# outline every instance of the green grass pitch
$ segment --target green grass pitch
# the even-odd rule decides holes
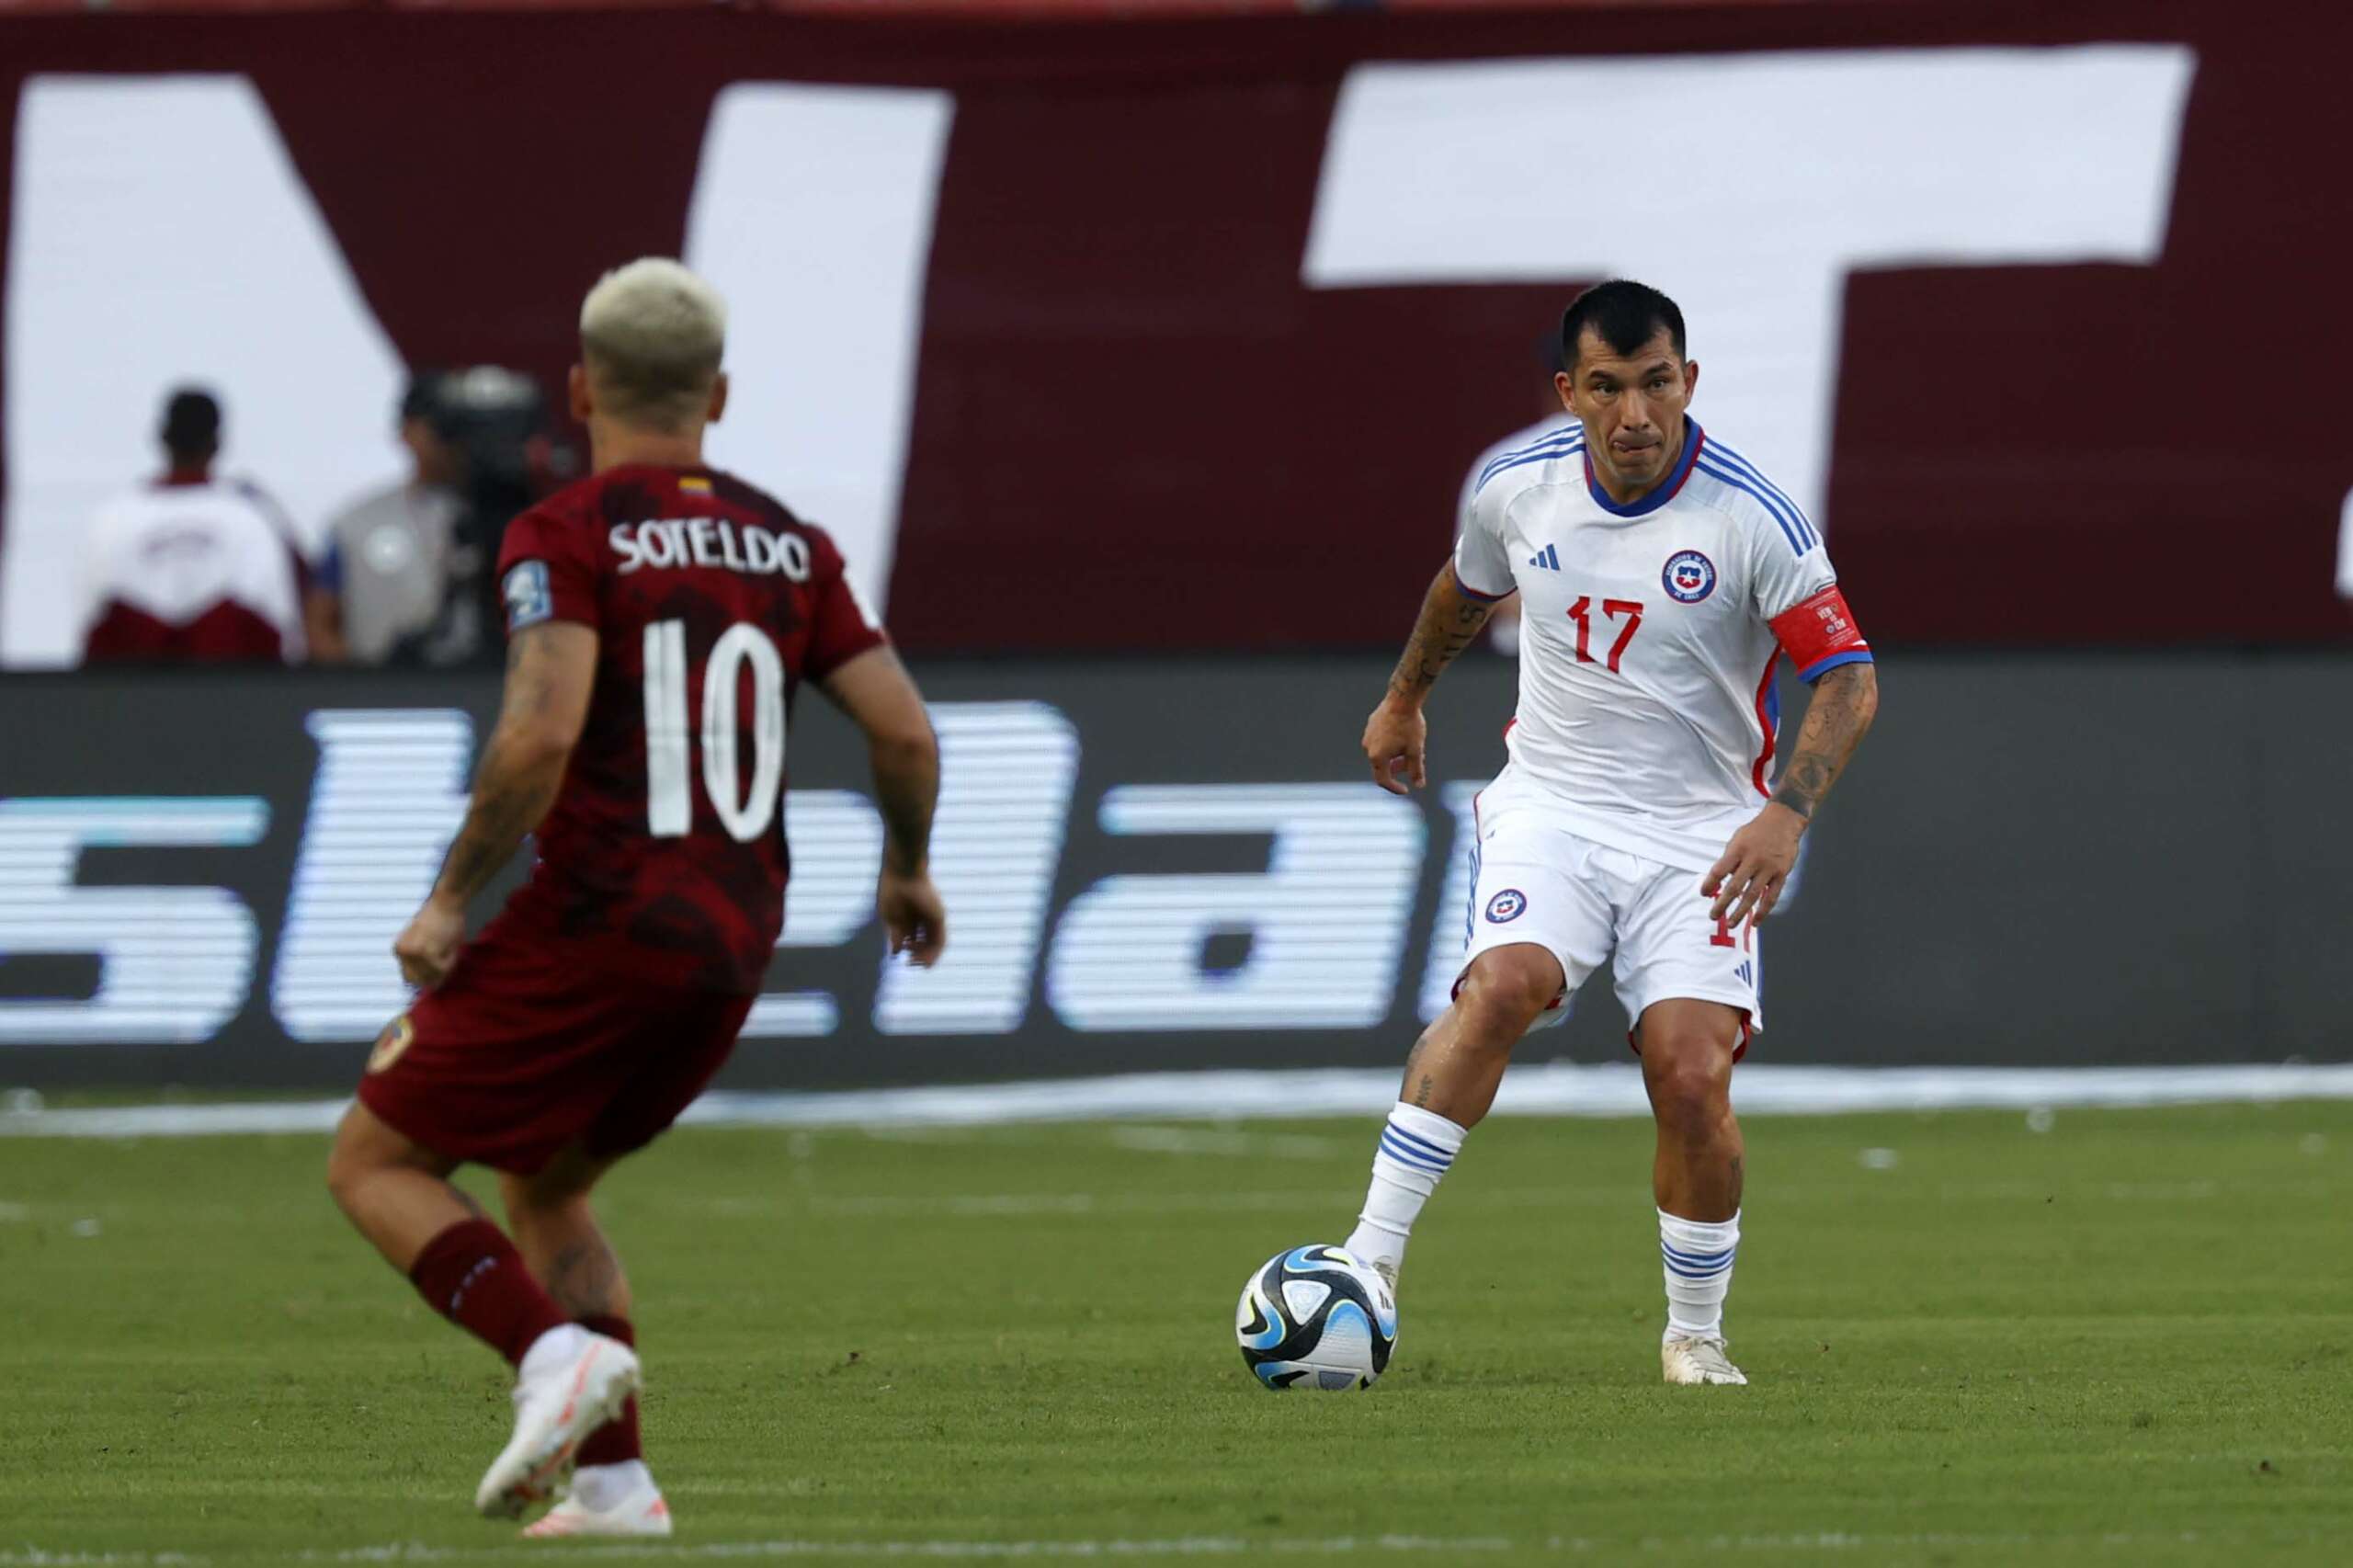
[[[1368,1167],[1375,1123],[1067,1125],[897,1133],[682,1131],[620,1173],[605,1209],[640,1293],[649,1451],[680,1519],[671,1543],[530,1545],[470,1514],[471,1489],[506,1428],[504,1369],[437,1319],[345,1229],[320,1188],[321,1141],[290,1137],[105,1142],[0,1141],[0,1563],[512,1562],[546,1556],[826,1562],[1187,1558],[1279,1562],[2145,1564],[2353,1562],[2353,1105],[2061,1113],[2045,1131],[2007,1112],[1751,1121],[1749,1211],[1728,1325],[1747,1390],[1664,1388],[1654,1349],[1662,1305],[1643,1124],[1498,1119],[1479,1131],[1427,1215],[1404,1272],[1399,1358],[1369,1394],[1267,1394],[1246,1375],[1230,1334],[1234,1297],[1250,1268],[1284,1245],[1345,1235]]]

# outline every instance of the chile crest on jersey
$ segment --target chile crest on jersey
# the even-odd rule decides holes
[[[1717,582],[1716,569],[1706,554],[1695,550],[1684,550],[1669,557],[1662,574],[1662,582],[1665,592],[1673,598],[1684,604],[1696,604],[1705,599],[1712,593]]]

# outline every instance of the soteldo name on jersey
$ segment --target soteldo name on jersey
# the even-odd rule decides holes
[[[724,518],[698,517],[613,525],[608,543],[620,561],[618,571],[624,575],[643,567],[667,568],[686,566],[722,568],[750,574],[780,574],[795,584],[809,580],[812,556],[806,540],[795,534],[778,534],[756,524],[740,527]]]

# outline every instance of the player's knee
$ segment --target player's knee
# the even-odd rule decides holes
[[[441,1175],[448,1165],[377,1119],[363,1105],[354,1105],[339,1124],[326,1161],[325,1182],[330,1196],[348,1213],[358,1197],[369,1183],[387,1170],[420,1169]]]
[[[1722,1119],[1728,1108],[1728,1100],[1714,1079],[1699,1071],[1687,1069],[1671,1073],[1655,1082],[1651,1096],[1656,1118],[1663,1123],[1691,1138],[1700,1136]]]
[[[329,1152],[324,1173],[325,1186],[330,1196],[339,1207],[347,1212],[351,1210],[356,1196],[374,1167],[350,1137],[339,1134]]]
[[[1661,1123],[1688,1135],[1701,1135],[1730,1116],[1730,1053],[1713,1040],[1695,1038],[1644,1042],[1645,1076],[1654,1113]]]
[[[1468,1044],[1498,1044],[1507,1050],[1559,995],[1563,982],[1558,961],[1542,949],[1529,946],[1493,949],[1473,960],[1456,998]]]

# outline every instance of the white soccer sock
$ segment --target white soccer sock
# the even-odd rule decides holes
[[[650,1470],[642,1459],[604,1465],[577,1467],[573,1477],[572,1489],[583,1506],[597,1513],[618,1506],[639,1489],[654,1483]]]
[[[1684,1220],[1661,1210],[1658,1214],[1668,1317],[1664,1337],[1722,1337],[1722,1310],[1732,1278],[1739,1237],[1739,1212],[1727,1221],[1712,1222]]]
[[[1358,1224],[1345,1244],[1349,1251],[1370,1262],[1385,1262],[1394,1269],[1402,1261],[1409,1233],[1420,1211],[1461,1149],[1468,1130],[1433,1112],[1401,1102],[1392,1108],[1377,1147],[1371,1180]]]

